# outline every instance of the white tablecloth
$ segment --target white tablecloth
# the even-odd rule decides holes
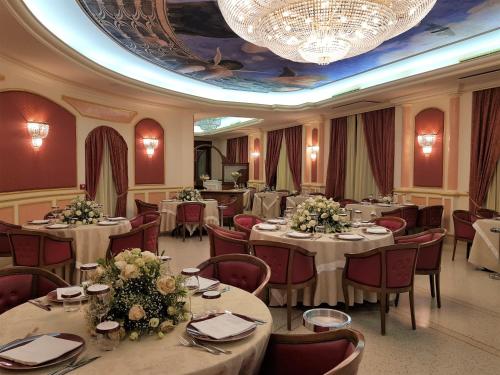
[[[392,204],[388,207],[383,204],[347,204],[345,209],[349,209],[353,210],[353,218],[355,217],[354,210],[362,211],[361,218],[363,220],[370,220],[376,217],[382,216],[382,212],[392,211],[405,206],[397,204]]]
[[[114,351],[104,352],[97,348],[95,340],[89,335],[83,311],[70,313],[64,312],[61,306],[54,307],[50,313],[28,303],[23,304],[0,315],[0,335],[2,344],[24,336],[37,326],[38,333],[63,332],[77,334],[86,340],[87,349],[84,355],[90,358],[99,354],[100,358],[76,370],[73,374],[111,374],[136,375],[140,374],[191,375],[197,374],[206,375],[249,375],[257,373],[265,351],[272,326],[272,317],[266,305],[255,296],[232,286],[229,292],[224,293],[217,304],[221,309],[243,314],[266,321],[265,325],[259,325],[253,335],[242,341],[217,345],[233,352],[229,355],[224,354],[214,355],[195,348],[180,346],[178,337],[184,334],[186,322],[177,326],[161,340],[155,337],[145,337],[136,342],[124,339]],[[200,310],[202,305],[202,297],[196,296],[192,299],[194,312]],[[33,375],[46,374],[55,368],[28,372]],[[12,372],[0,369],[0,374],[12,374]]]
[[[161,232],[171,232],[175,229],[176,225],[177,206],[183,202],[175,200],[171,201],[167,200],[160,203],[161,220]],[[218,204],[216,200],[202,200],[201,203],[205,203],[204,218],[204,224],[213,224],[218,225],[219,221]],[[196,226],[188,226],[188,231],[192,234]]]
[[[311,196],[300,195],[298,196],[291,196],[286,198],[286,208],[289,209],[293,209],[311,197]]]
[[[109,244],[109,236],[128,232],[132,229],[129,220],[118,221],[118,224],[110,226],[90,225],[80,225],[65,229],[48,229],[40,225],[24,225],[23,229],[42,231],[62,237],[69,238],[73,238],[73,243],[76,259],[76,267],[79,268],[81,264],[93,262],[100,258],[105,258],[107,249]]]
[[[283,194],[276,192],[259,192],[254,195],[254,198],[252,210],[252,214],[260,217],[269,218],[275,218],[280,216],[280,204],[281,198]]]
[[[287,243],[299,246],[312,252],[316,252],[316,264],[318,275],[318,281],[314,298],[314,305],[316,306],[322,303],[327,303],[333,307],[338,302],[344,302],[341,283],[343,268],[345,264],[344,253],[361,253],[378,247],[390,245],[394,243],[392,233],[384,235],[373,235],[362,233],[367,239],[359,241],[346,241],[330,238],[334,235],[322,235],[322,237],[314,240],[308,239],[295,239],[283,236],[290,229],[286,226],[282,226],[279,231],[264,231],[253,229],[251,233],[250,240],[263,240]],[[349,291],[350,299],[350,304],[357,303],[362,303],[365,299],[376,303],[377,297],[375,293],[365,293],[361,290],[356,290],[354,294],[352,287]],[[286,303],[286,296],[284,292],[280,290],[271,290],[271,304],[282,305]],[[294,293],[292,304],[296,305],[297,299],[302,300],[305,305],[310,305],[310,288],[306,288],[303,294],[298,296]],[[353,229],[353,233],[361,233],[361,229]]]
[[[476,231],[469,258],[469,262],[477,266],[486,268],[493,271],[500,272],[500,234],[498,233],[491,232],[491,228],[500,227],[500,220],[486,219],[479,219],[472,225]]]

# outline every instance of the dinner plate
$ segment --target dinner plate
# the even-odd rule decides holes
[[[213,318],[224,313],[216,313],[203,318],[197,319],[190,321],[186,327],[186,331],[188,335],[198,340],[202,341],[213,342],[217,342],[221,343],[238,341],[246,338],[252,335],[255,331],[257,327],[256,324],[249,329],[237,335],[231,336],[221,339],[215,339],[209,336],[203,334],[196,329],[192,324],[193,322],[197,322]],[[254,323],[254,319],[248,317],[240,314],[232,314],[247,321]]]
[[[127,220],[127,218],[123,217],[110,217],[109,216],[108,221],[120,221]]]
[[[348,241],[357,241],[365,239],[366,238],[362,236],[357,234],[337,234],[334,236],[338,239]]]
[[[69,224],[55,223],[57,224],[48,225],[44,228],[51,229],[65,229],[69,227]]]
[[[386,203],[378,203],[377,205],[381,207],[390,207],[393,205]]]
[[[11,370],[25,371],[28,370],[34,370],[51,366],[56,365],[69,360],[81,354],[85,349],[85,340],[80,336],[68,333],[52,333],[48,334],[44,334],[33,336],[31,336],[21,340],[14,340],[12,345],[8,344],[3,351],[13,349],[29,343],[42,336],[47,335],[59,338],[83,343],[82,345],[70,351],[55,359],[33,366],[21,364],[7,359],[0,358],[0,368]],[[18,341],[15,345],[14,341]]]
[[[287,238],[288,237],[300,239],[310,238],[312,237],[312,233],[306,232],[291,231],[291,232],[286,233]]]
[[[262,224],[256,224],[256,228],[260,230],[270,231],[274,231],[278,230],[278,226],[273,224],[260,223]]]
[[[117,225],[118,223],[117,221],[113,221],[105,220],[106,221],[101,221],[97,223],[97,225],[104,226],[110,226]]]
[[[274,224],[284,225],[286,224],[286,220],[282,219],[270,219],[266,220],[267,223]]]
[[[390,233],[390,230],[385,228],[377,227],[370,227],[364,229],[365,232],[371,234],[376,234],[381,235]],[[385,230],[383,233],[382,230],[385,229]]]
[[[58,304],[63,303],[63,300],[57,298],[57,290],[53,290],[46,295],[47,301],[49,301],[51,303],[56,303]],[[88,296],[84,295],[82,295],[79,299],[82,301],[86,301],[88,298]]]
[[[34,225],[39,225],[48,224],[50,221],[46,219],[42,219],[44,220],[32,220],[27,223]]]

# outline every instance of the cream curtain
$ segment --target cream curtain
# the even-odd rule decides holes
[[[498,212],[500,211],[500,161],[497,161],[496,171],[494,175],[486,198],[485,207],[494,210]]]
[[[103,213],[111,216],[115,216],[115,210],[116,206],[117,196],[116,190],[112,175],[112,171],[110,159],[110,155],[109,148],[107,142],[104,142],[102,163],[96,195],[96,201],[103,205]]]
[[[347,149],[345,198],[360,200],[367,197],[371,194],[377,197],[378,189],[372,173],[368,157],[367,148],[363,132],[363,127],[362,115],[356,115],[348,116],[347,122],[348,124],[348,132]]]
[[[280,154],[278,163],[277,172],[276,190],[287,190],[291,191],[295,190],[295,189],[291,172],[288,161],[286,145],[286,142],[283,141],[281,145]]]

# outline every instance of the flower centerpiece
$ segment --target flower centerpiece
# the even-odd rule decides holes
[[[207,174],[202,174],[201,176],[200,174],[200,179],[204,182],[209,180],[210,178],[211,177]]]
[[[161,262],[156,255],[148,251],[141,252],[141,249],[136,248],[123,251],[110,260],[98,260],[99,264],[91,282],[110,286],[112,297],[105,319],[119,322],[121,327],[121,337],[128,337],[132,340],[136,340],[143,334],[157,334],[160,339],[168,332],[172,330],[177,323],[188,318],[184,301],[188,291],[183,286],[185,276],[172,276],[166,273],[161,266]],[[98,323],[90,305],[87,318],[92,331]]]
[[[392,198],[389,194],[388,196],[384,196],[382,199],[382,202],[387,204],[391,204],[392,202]]]
[[[200,193],[197,189],[189,188],[184,188],[177,194],[177,198],[182,201],[200,201],[202,198]]]
[[[72,200],[70,206],[62,212],[61,217],[62,221],[66,223],[75,224],[95,224],[102,215],[101,209],[99,204],[95,201],[87,200],[79,196]]]
[[[313,232],[316,225],[324,225],[326,233],[339,232],[344,232],[351,224],[346,220],[346,216],[340,215],[342,213],[339,203],[321,196],[309,198],[298,206],[296,211],[291,220],[291,227],[295,230],[305,232]]]
[[[234,187],[237,188],[238,188],[238,182],[239,178],[243,175],[238,171],[234,171],[230,173],[234,181]]]

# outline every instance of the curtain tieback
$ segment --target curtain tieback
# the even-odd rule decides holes
[[[127,195],[128,194],[128,190],[127,190],[122,193],[117,195],[117,198],[121,198]]]

